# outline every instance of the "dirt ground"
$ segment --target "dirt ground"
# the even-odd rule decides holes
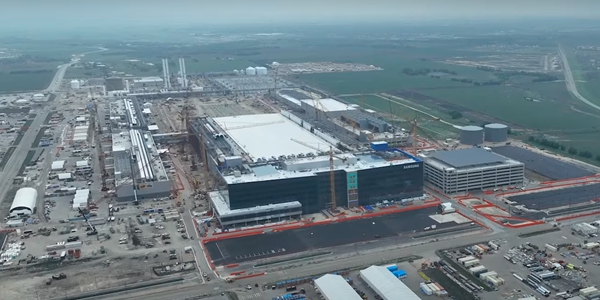
[[[65,263],[60,263],[52,265],[42,265],[3,272],[1,276],[0,287],[3,291],[1,298],[5,300],[20,299],[50,299],[62,296],[72,295],[95,290],[126,285],[158,278],[152,271],[152,267],[169,262],[167,254],[163,254],[157,258],[153,258],[154,252],[160,253],[162,251],[155,251],[149,254],[147,261],[145,254],[135,257],[99,257],[92,260],[81,260]],[[67,275],[66,279],[52,281],[51,285],[46,285],[45,281],[53,275],[61,272]]]

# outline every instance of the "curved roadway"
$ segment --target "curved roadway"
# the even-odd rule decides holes
[[[572,94],[579,100],[592,107],[595,109],[600,110],[600,106],[593,103],[584,97],[578,92],[576,84],[565,53],[563,50],[562,46],[559,46],[559,51],[563,65],[563,69],[567,90]]]

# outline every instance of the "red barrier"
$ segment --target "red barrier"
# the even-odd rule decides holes
[[[240,265],[236,263],[233,264],[229,264],[224,267],[229,268],[234,268]]]

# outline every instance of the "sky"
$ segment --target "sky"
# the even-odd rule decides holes
[[[150,24],[171,25],[216,24],[229,24],[331,21],[408,20],[406,21],[453,19],[519,18],[524,17],[575,17],[600,19],[600,0],[400,0],[214,0],[79,0],[5,0],[0,11],[0,26],[35,27],[99,26],[107,24],[122,25],[143,25]]]

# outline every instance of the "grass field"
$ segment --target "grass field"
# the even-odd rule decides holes
[[[580,65],[575,56],[574,50],[570,47],[567,46],[563,48],[567,57],[573,76],[576,82],[578,92],[584,97],[590,101],[596,104],[600,105],[600,82],[598,81],[589,82],[585,81],[584,73],[581,69]]]
[[[0,71],[0,93],[7,93],[20,92],[41,90],[47,88],[55,74],[54,72],[34,74],[8,74]]]

